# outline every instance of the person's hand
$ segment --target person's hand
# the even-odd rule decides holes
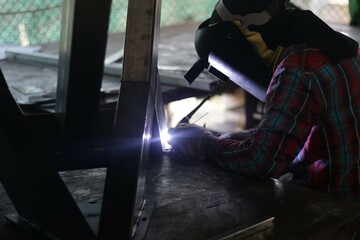
[[[168,132],[169,132],[170,138],[169,143],[175,151],[187,156],[195,158],[201,158],[202,156],[200,149],[200,145],[201,137],[205,131],[206,133],[208,129],[192,124],[182,124],[174,128],[170,128]]]

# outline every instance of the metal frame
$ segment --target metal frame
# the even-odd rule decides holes
[[[100,91],[102,81],[105,55],[111,4],[111,0],[64,0],[63,7],[62,37],[61,41],[57,91],[56,102],[56,112],[60,117],[60,121],[63,128],[66,139],[76,144],[83,144],[82,142],[91,140],[94,135],[93,131],[96,127],[96,123],[99,103]]]
[[[36,66],[45,67],[43,66],[58,67],[59,65],[59,59],[57,55],[44,53],[34,52],[28,52],[17,50],[7,50],[5,53],[7,61],[11,61],[13,62]],[[175,86],[176,87],[189,88],[189,84],[184,80],[183,76],[173,73],[168,69],[164,66],[158,66],[160,78],[161,83],[165,85]],[[201,76],[195,81],[191,84],[191,89],[206,91],[212,91],[213,87],[212,85],[216,84],[219,80],[211,75],[212,74],[207,74],[206,77],[201,78]],[[106,64],[106,62],[111,62],[105,59],[104,74],[106,76],[121,77],[122,73],[122,64],[118,63],[112,63]],[[186,72],[185,68],[183,72]]]
[[[127,238],[136,225],[138,217],[144,202],[143,196],[145,180],[145,173],[149,152],[152,129],[155,110],[156,97],[160,94],[157,87],[159,83],[157,67],[158,47],[158,41],[160,21],[161,0],[130,0],[128,8],[128,15],[125,42],[122,79],[115,120],[113,152],[107,171],[99,229],[99,237],[107,239]]]
[[[7,219],[43,238],[56,239],[142,239],[146,233],[154,203],[143,199],[146,165],[149,155],[153,121],[165,121],[157,65],[158,42],[160,19],[161,0],[130,0],[129,4],[124,57],[123,74],[112,136],[108,136],[106,143],[106,151],[103,155],[106,159],[107,174],[101,208],[79,207],[72,197],[57,172],[53,154],[45,151],[28,116],[23,115],[9,91],[2,74],[0,80],[0,97],[7,106],[2,112],[3,116],[0,120],[0,152],[4,157],[0,158],[0,178],[18,213],[9,215]],[[64,0],[63,24],[55,116],[59,116],[60,124],[64,138],[65,150],[71,149],[63,155],[68,156],[74,151],[77,159],[86,158],[96,145],[95,132],[97,127],[101,81],[103,75],[108,23],[110,12],[111,0]],[[163,122],[158,122],[158,126],[163,126]],[[93,218],[98,213],[97,220]]]
[[[26,225],[34,231],[32,233],[41,234],[50,238],[54,236],[63,239],[95,239],[94,234],[59,175],[57,173],[50,155],[43,147],[37,135],[28,119],[21,112],[7,87],[5,79],[0,71],[0,99],[2,103],[6,104],[6,108],[1,108],[0,129],[0,179],[17,212],[19,225]],[[7,219],[15,222],[13,214]],[[61,207],[57,206],[61,201]]]

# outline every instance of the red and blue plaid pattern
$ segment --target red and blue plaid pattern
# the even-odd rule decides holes
[[[253,138],[241,141],[229,140],[215,140],[205,141],[203,150],[222,167],[235,171],[244,175],[261,178],[277,177],[284,173],[291,162],[296,158],[307,166],[307,186],[320,189],[343,198],[360,200],[360,53],[355,57],[334,63],[320,51],[305,45],[296,45],[286,49],[282,56],[282,60],[276,69],[267,92],[265,108],[263,118],[259,125],[252,130]]]

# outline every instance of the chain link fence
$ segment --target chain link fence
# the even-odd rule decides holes
[[[60,38],[61,16],[61,12],[62,0],[0,0],[0,43],[10,43],[25,46],[42,43],[42,41],[56,41]]]
[[[56,42],[60,40],[61,24],[62,6],[63,0],[0,0],[0,44],[14,44],[22,46],[37,45],[50,42]],[[217,1],[218,0],[199,0],[195,1],[187,0],[162,0],[162,11],[161,22],[162,26],[166,26],[183,23],[189,21],[201,21],[209,17]],[[349,23],[348,0],[294,0],[291,2],[304,9],[309,9],[313,11],[325,21],[333,23]],[[115,33],[125,31],[127,7],[128,0],[113,0],[110,20],[109,33]]]
[[[311,10],[319,17],[324,21],[328,23],[334,23],[347,24],[350,22],[349,5],[349,0],[291,0],[292,3],[299,7],[303,9],[307,9]]]

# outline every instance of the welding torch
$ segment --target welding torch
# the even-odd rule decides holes
[[[207,100],[211,98],[212,95],[209,95],[207,96],[188,114],[180,120],[176,126],[179,126],[183,124],[189,124],[189,122],[191,118],[198,110]]]
[[[193,123],[189,125],[189,122],[192,117],[198,110],[211,96],[212,95],[208,95],[192,110],[184,117],[178,122],[175,128],[179,128],[180,132],[176,132],[176,130],[171,128],[168,136],[169,138],[169,142],[172,147],[176,147],[177,149],[176,151],[182,152],[184,154],[188,155],[188,154],[192,155],[195,154],[194,150],[198,140],[199,131],[202,132],[205,130],[201,129],[197,129],[197,127],[193,125],[197,120]],[[191,126],[189,129],[187,125]],[[173,135],[174,133],[174,136],[170,136]]]

